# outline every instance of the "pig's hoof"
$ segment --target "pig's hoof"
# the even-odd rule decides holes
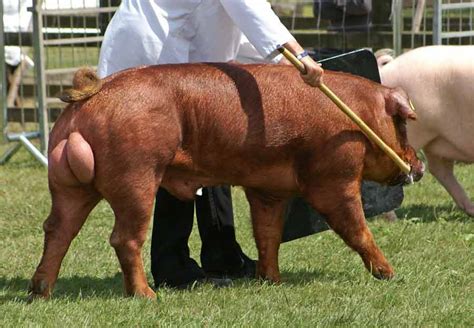
[[[474,205],[472,204],[467,206],[466,206],[464,210],[466,214],[472,217],[474,217]]]
[[[149,287],[147,287],[147,288],[144,295],[146,298],[154,300],[156,299],[156,293]]]
[[[279,274],[271,273],[258,273],[257,276],[258,279],[268,281],[274,284],[279,284],[281,283],[281,279]]]
[[[29,294],[27,298],[27,302],[30,303],[34,301],[36,299],[45,299],[49,298],[50,294],[50,289],[49,291],[48,283],[44,280],[32,280],[29,285],[28,292]]]
[[[154,300],[156,299],[156,295],[154,291],[148,286],[146,288],[140,291],[136,291],[135,293],[131,294],[136,297],[150,299],[150,300]]]
[[[35,301],[36,300],[45,300],[49,298],[49,294],[48,296],[45,296],[41,294],[30,293],[27,297],[26,302],[29,304]]]
[[[378,268],[379,269],[372,270],[372,274],[376,279],[383,280],[388,280],[392,279],[395,275],[394,271],[390,268],[386,269]]]

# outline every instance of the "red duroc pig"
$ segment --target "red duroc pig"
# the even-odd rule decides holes
[[[423,149],[430,171],[434,176],[446,189],[452,197],[459,208],[469,215],[474,217],[474,206],[454,175],[453,170],[455,161],[474,163],[474,46],[431,46],[414,49],[394,59],[389,56],[385,55],[378,58],[382,84],[391,87],[401,87],[407,92],[416,109],[418,120],[409,122],[407,127],[409,144],[413,146],[416,150]]]
[[[160,185],[180,199],[193,200],[198,187],[225,184],[243,186],[250,205],[254,234],[258,250],[257,276],[279,282],[278,254],[283,224],[283,213],[289,197],[300,194],[316,210],[326,216],[330,226],[353,249],[360,254],[367,269],[377,278],[389,279],[395,273],[375,242],[366,224],[361,203],[360,185],[363,178],[386,183],[396,183],[407,178],[392,161],[361,132],[320,90],[306,86],[293,67],[277,65],[187,64],[143,67],[120,72],[100,81],[91,71],[83,70],[76,73],[73,90],[65,93],[61,99],[72,102],[63,112],[51,132],[49,148],[49,185],[52,197],[52,209],[44,224],[45,238],[44,253],[33,277],[30,292],[32,297],[48,297],[56,281],[61,262],[72,240],[76,236],[91,210],[103,197],[111,206],[115,215],[115,225],[109,241],[116,251],[122,269],[126,294],[154,298],[154,293],[147,283],[141,256],[156,191]],[[364,79],[346,74],[327,72],[324,81],[357,113],[404,159],[411,165],[415,180],[421,177],[423,168],[414,151],[407,143],[405,132],[405,118],[416,118],[409,106],[406,94],[400,90],[390,89]]]

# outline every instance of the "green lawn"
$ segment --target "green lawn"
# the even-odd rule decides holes
[[[397,211],[401,219],[392,224],[379,220],[370,221],[370,227],[378,243],[397,272],[396,278],[388,282],[377,281],[366,272],[358,256],[347,248],[340,239],[330,231],[281,245],[280,266],[284,282],[280,286],[252,280],[238,280],[228,289],[214,289],[209,286],[198,287],[191,291],[161,290],[157,302],[123,297],[118,262],[108,240],[114,220],[110,208],[104,202],[97,207],[72,245],[63,263],[59,279],[52,299],[48,301],[37,301],[29,305],[25,303],[27,284],[41,256],[43,232],[41,226],[49,210],[50,201],[47,188],[46,170],[37,164],[26,151],[22,151],[5,166],[0,166],[0,327],[44,326],[50,327],[155,326],[190,326],[323,327],[474,327],[474,220],[454,208],[446,192],[428,175],[417,185],[407,188],[404,206]],[[234,197],[238,238],[246,252],[255,257],[256,253],[249,223],[248,208],[241,190],[234,188]],[[459,166],[456,171],[470,195],[474,195],[474,166]],[[198,257],[199,239],[194,228],[191,245],[193,256]],[[149,271],[149,241],[145,253],[146,266]],[[7,148],[0,145],[0,154]]]

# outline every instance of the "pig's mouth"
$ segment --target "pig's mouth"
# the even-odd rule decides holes
[[[395,186],[412,184],[414,180],[412,177],[412,176],[413,175],[409,174],[402,173],[390,180],[389,185],[391,186]]]
[[[420,161],[421,165],[413,166],[412,164],[410,172],[408,174],[404,173],[403,172],[389,182],[389,184],[393,186],[398,185],[407,185],[412,184],[415,182],[419,181],[423,176],[425,168],[424,164]]]

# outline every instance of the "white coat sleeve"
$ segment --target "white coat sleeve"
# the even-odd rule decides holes
[[[223,7],[234,23],[243,33],[257,50],[261,56],[269,60],[278,55],[277,46],[295,40],[291,34],[281,22],[271,8],[269,3],[265,0],[220,0]]]

